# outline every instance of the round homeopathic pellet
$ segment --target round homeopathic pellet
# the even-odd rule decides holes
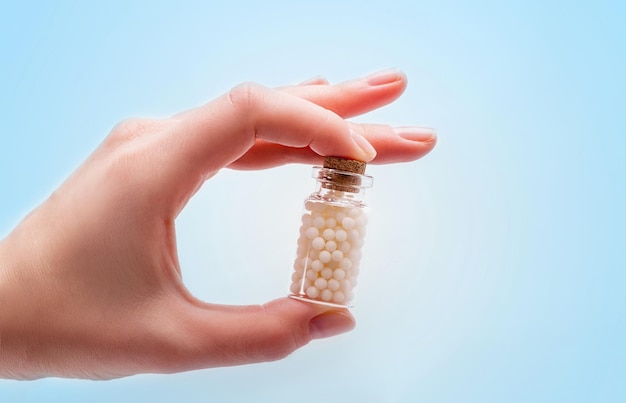
[[[320,273],[321,277],[322,277],[326,279],[330,279],[332,276],[333,278],[333,270],[329,268],[324,268]]]
[[[317,216],[313,218],[313,224],[316,228],[321,229],[323,229],[325,226],[325,221],[324,217],[320,216]]]
[[[342,221],[346,216],[346,214],[340,210],[335,215],[335,219],[337,223],[341,223]]]
[[[339,267],[344,270],[348,270],[351,269],[352,265],[353,265],[351,260],[347,258],[343,258],[339,264]]]
[[[332,300],[335,302],[340,303],[344,301],[345,299],[345,295],[343,292],[339,291],[335,291],[333,294],[333,296]],[[308,288],[307,290],[307,295],[308,293]],[[314,298],[313,296],[312,298]]]
[[[311,281],[315,281],[318,277],[318,275],[316,271],[312,270],[308,270],[305,275],[306,278]]]
[[[316,237],[311,243],[311,245],[314,249],[321,250],[324,248],[325,244],[325,240],[321,237]]]
[[[295,294],[299,293],[300,291],[300,286],[297,282],[293,282],[290,287],[290,291]],[[332,294],[332,293],[329,289],[325,290],[331,292],[331,296]]]
[[[319,289],[320,290],[326,289],[327,287],[327,280],[324,278],[320,278],[322,277],[318,278],[317,278],[314,283],[315,287]]]
[[[332,291],[328,289],[323,289],[320,294],[320,298],[324,301],[329,301],[331,300],[333,296],[333,292]]]
[[[328,228],[323,231],[322,236],[325,240],[329,241],[335,239],[335,232],[333,229],[329,228]]]
[[[324,263],[328,263],[330,262],[332,257],[331,253],[325,250],[324,250],[319,253],[319,260]]]
[[[351,250],[351,246],[349,242],[345,241],[340,244],[339,245],[338,249],[344,253],[344,255],[350,251]]]
[[[333,275],[334,279],[341,281],[341,280],[345,279],[346,275],[346,272],[342,269],[336,269],[333,271]]]
[[[306,289],[306,293],[309,298],[317,298],[319,295],[319,291],[316,287],[312,286],[310,286]]]
[[[337,243],[334,241],[327,241],[325,245],[325,249],[330,252],[332,253],[333,252],[337,249]]]
[[[352,229],[355,225],[356,223],[353,217],[345,217],[342,221],[342,227],[348,230]]]
[[[342,229],[338,229],[335,233],[335,239],[340,242],[346,241],[346,240],[348,236],[346,231]]]
[[[357,217],[361,215],[362,213],[361,209],[355,208],[351,208],[348,213],[350,217],[356,218]]]
[[[339,250],[334,250],[331,255],[331,259],[335,262],[340,262],[344,257],[343,252],[342,252]]]
[[[354,242],[358,241],[361,237],[361,235],[358,230],[354,229],[352,229],[348,231],[348,240]]]
[[[334,279],[329,279],[327,282],[327,289],[331,291],[337,291],[340,287],[341,285],[339,281],[333,278]]]
[[[314,260],[311,264],[311,268],[316,272],[317,272],[321,271],[324,267],[323,263],[319,260]]]
[[[305,230],[305,234],[308,239],[315,239],[319,234],[319,229],[315,227],[310,227]]]

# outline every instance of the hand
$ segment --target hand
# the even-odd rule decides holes
[[[398,70],[389,70],[332,86],[321,78],[297,86],[269,89],[256,84],[243,84],[205,105],[167,119],[131,120],[119,124],[95,151],[45,202],[30,214],[0,244],[0,376],[27,379],[49,376],[89,378],[114,378],[140,373],[167,373],[218,366],[225,366],[280,359],[315,338],[332,336],[352,329],[355,321],[348,311],[282,298],[256,306],[225,306],[206,303],[193,297],[182,283],[176,248],[174,220],[197,189],[222,168],[257,169],[295,162],[320,163],[325,155],[343,156],[378,163],[413,161],[430,151],[436,142],[431,129],[348,123],[343,119],[375,109],[396,99],[405,88],[406,78]]]

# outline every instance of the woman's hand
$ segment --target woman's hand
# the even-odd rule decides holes
[[[119,124],[96,150],[44,203],[26,217],[10,235],[0,242],[0,377],[29,379],[50,376],[104,379],[143,373],[168,373],[209,367],[224,366],[281,359],[312,339],[332,336],[352,329],[355,321],[349,312],[284,298],[256,306],[225,306],[202,302],[191,295],[182,283],[176,249],[175,218],[199,187],[222,168],[259,169],[295,162],[320,163],[325,155],[342,156],[377,163],[405,162],[417,159],[431,150],[436,141],[431,129],[350,123],[343,119],[375,109],[396,99],[405,88],[406,78],[398,70],[390,70],[332,86],[320,78],[295,86],[271,89],[255,84],[242,84],[206,105],[166,119],[130,120]]]

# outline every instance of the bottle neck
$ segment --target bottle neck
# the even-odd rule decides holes
[[[358,206],[364,206],[363,200],[366,189],[372,186],[373,177],[356,173],[327,168],[317,167],[313,168],[312,176],[317,180],[316,185],[316,191],[310,196],[318,200],[332,203],[347,204]]]

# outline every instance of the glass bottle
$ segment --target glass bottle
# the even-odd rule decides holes
[[[298,242],[297,254],[291,278],[290,297],[309,302],[345,308],[352,307],[362,253],[362,248],[366,232],[367,216],[366,206],[363,202],[364,190],[372,186],[373,178],[364,174],[366,163],[359,161],[335,157],[325,157],[323,167],[313,167],[313,177],[317,180],[316,189],[305,201]]]

